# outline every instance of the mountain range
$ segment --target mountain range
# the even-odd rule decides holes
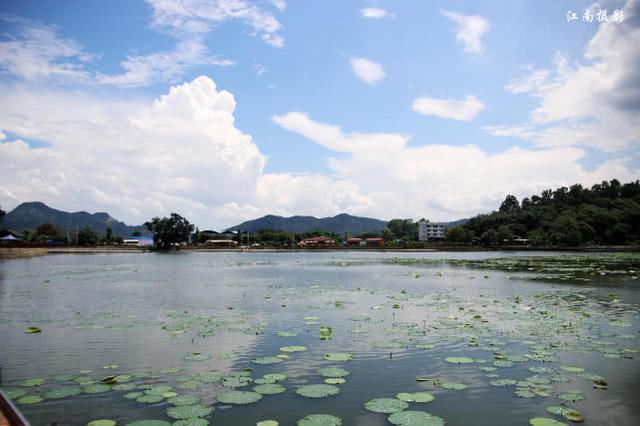
[[[21,204],[4,216],[1,226],[8,229],[18,231],[23,231],[27,229],[35,230],[38,226],[44,223],[50,223],[57,227],[63,234],[67,232],[75,231],[83,228],[87,226],[96,232],[102,234],[106,232],[107,228],[111,228],[114,236],[120,236],[125,237],[130,235],[135,231],[148,232],[144,226],[130,226],[111,217],[108,213],[100,212],[92,214],[84,211],[70,213],[52,208],[41,202],[26,202]]]
[[[318,218],[311,216],[300,216],[284,217],[272,215],[268,215],[254,220],[247,221],[233,227],[227,229],[227,231],[236,231],[240,230],[245,231],[254,232],[262,230],[271,230],[298,233],[302,233],[316,231],[326,231],[341,234],[347,232],[353,235],[368,233],[377,233],[383,230],[386,225],[385,221],[372,218],[353,216],[344,213],[332,217]]]
[[[127,237],[135,231],[140,231],[144,234],[149,233],[143,225],[135,226],[130,226],[113,218],[107,212],[89,213],[84,211],[76,212],[67,212],[52,208],[41,202],[25,202],[6,214],[0,227],[18,231],[29,229],[34,230],[43,223],[51,223],[64,233],[88,227],[98,233],[105,233],[107,228],[111,228],[115,236]],[[311,216],[298,216],[286,217],[270,215],[244,222],[238,225],[228,228],[227,231],[241,231],[256,232],[262,230],[269,230],[299,233],[318,231],[333,232],[339,234],[348,233],[352,235],[381,232],[386,226],[386,221],[373,218],[354,216],[344,213],[331,217],[318,218]],[[446,224],[447,228],[466,222],[466,219]]]

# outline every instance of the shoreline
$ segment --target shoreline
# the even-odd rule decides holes
[[[488,252],[505,251],[565,253],[573,252],[594,253],[640,253],[640,246],[593,246],[556,248],[558,247],[531,247],[515,246],[489,247],[439,246],[440,247],[416,248],[383,248],[377,247],[365,248],[341,247],[309,248],[211,248],[189,247],[179,250],[185,252],[197,252],[210,253],[214,252],[227,253],[235,252],[240,253],[244,252],[251,253],[288,253],[311,252],[396,252],[400,253],[441,252]],[[51,254],[136,254],[151,253],[155,251],[148,248],[136,247],[0,247],[0,259],[27,258]]]

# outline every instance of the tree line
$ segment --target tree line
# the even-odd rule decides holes
[[[579,184],[542,191],[539,195],[523,198],[520,202],[514,195],[508,195],[497,210],[487,214],[481,214],[470,219],[466,224],[449,229],[446,237],[447,241],[455,243],[470,243],[475,241],[485,245],[511,244],[515,241],[527,240],[528,244],[542,246],[577,246],[590,244],[601,245],[618,245],[631,244],[640,242],[640,180],[623,184],[614,178],[586,188]]]

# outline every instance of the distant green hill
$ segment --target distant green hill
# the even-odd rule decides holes
[[[465,224],[450,231],[448,238],[454,241],[470,241],[474,238],[478,238],[485,244],[500,244],[511,241],[516,238],[527,238],[531,244],[544,245],[577,246],[587,244],[597,244],[616,245],[640,243],[640,180],[623,184],[614,179],[585,188],[578,184],[553,190],[545,190],[539,195],[534,195],[519,202],[513,195],[507,196],[498,211],[473,217]]]
[[[124,223],[113,218],[108,214],[103,212],[91,214],[83,211],[71,213],[54,209],[41,202],[27,202],[19,205],[13,210],[5,215],[4,219],[1,226],[12,230],[21,231],[28,229],[34,230],[40,225],[44,223],[50,223],[57,227],[61,232],[74,231],[88,226],[97,233],[105,233],[107,228],[111,228],[115,236],[127,237],[134,231],[149,232],[142,226],[129,226]]]
[[[317,231],[333,232],[339,234],[347,232],[352,235],[357,235],[367,233],[380,233],[385,227],[387,222],[377,219],[362,217],[352,216],[348,214],[340,214],[333,217],[318,218],[310,216],[300,216],[284,217],[272,215],[268,215],[257,219],[244,222],[228,229],[228,231],[236,231],[240,230],[244,231],[255,232],[262,230],[282,231],[296,233],[303,233]]]

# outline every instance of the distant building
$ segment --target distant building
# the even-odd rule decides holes
[[[126,247],[148,247],[153,245],[153,241],[150,237],[140,236],[131,236],[123,239],[123,245]]]
[[[298,246],[303,247],[331,247],[335,246],[336,241],[332,238],[324,236],[315,237],[304,239],[298,243]]]
[[[367,238],[366,241],[366,246],[369,247],[383,247],[384,245],[384,239],[382,238]]]
[[[360,244],[363,240],[362,238],[352,237],[347,239],[347,245],[350,246],[359,246],[362,244]]]
[[[418,222],[418,237],[419,241],[440,240],[445,238],[446,229],[444,223],[434,222],[430,222],[426,220],[422,220]]]
[[[235,247],[239,244],[236,241],[228,239],[210,239],[205,241],[204,245],[208,247]]]
[[[363,238],[353,237],[347,239],[347,246],[354,247],[384,247],[384,238]]]

